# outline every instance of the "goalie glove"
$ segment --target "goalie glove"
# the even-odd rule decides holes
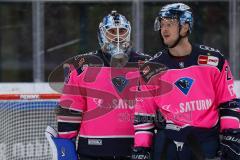
[[[78,160],[77,155],[76,149],[74,144],[72,140],[64,138],[59,138],[56,129],[55,131],[52,127],[48,126],[45,131],[45,135],[48,141],[49,142],[53,157],[53,160]]]
[[[220,149],[221,153],[221,155],[224,159],[231,160],[235,160],[240,159],[240,129],[225,129],[227,130],[223,130]]]
[[[131,159],[134,160],[150,160],[151,158],[150,148],[144,147],[135,147],[134,149],[133,147]]]

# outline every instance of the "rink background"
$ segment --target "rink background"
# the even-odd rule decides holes
[[[58,93],[52,89],[49,85],[49,83],[44,83],[44,82],[42,83],[1,83],[0,88],[0,94],[35,94]],[[240,80],[236,81],[235,81],[234,85],[234,89],[237,95],[237,97],[240,97]]]

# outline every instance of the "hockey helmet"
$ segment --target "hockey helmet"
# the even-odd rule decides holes
[[[169,4],[162,7],[155,20],[154,27],[154,31],[159,31],[161,29],[161,25],[160,23],[161,19],[167,18],[174,19],[178,19],[181,26],[182,25],[185,23],[188,23],[190,27],[189,32],[191,33],[193,26],[193,17],[191,9],[188,5],[181,3],[172,3],[174,4]]]

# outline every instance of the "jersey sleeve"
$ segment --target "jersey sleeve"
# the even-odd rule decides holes
[[[72,71],[69,77],[69,79],[67,83],[65,83],[63,90],[63,94],[62,94],[59,102],[59,106],[57,110],[57,117],[58,129],[59,137],[64,138],[72,138],[76,137],[81,124],[82,116],[83,113],[86,108],[86,104],[85,106],[86,101],[85,99],[80,85],[81,81],[81,77],[78,73],[77,70],[73,70],[75,71]]]
[[[135,114],[135,119],[134,123],[135,135],[134,143],[135,147],[151,147],[152,143],[153,134],[155,127],[155,123],[157,119],[156,117],[157,111],[160,111],[157,102],[156,104],[156,99],[158,99],[161,94],[166,91],[166,89],[170,91],[173,88],[163,81],[161,81],[161,77],[165,72],[168,68],[166,66],[160,63],[153,58],[153,59],[148,61],[141,66],[140,69],[141,77],[139,81],[139,87],[140,93],[137,100],[136,99]]]
[[[220,112],[220,126],[221,130],[232,128],[239,128],[239,117],[240,111],[238,107],[236,107],[235,102],[236,95],[233,89],[234,81],[234,79],[230,70],[229,64],[228,64],[227,60],[224,59],[222,70],[214,77],[215,79],[215,87],[217,106],[219,106]]]
[[[215,82],[216,99],[218,103],[219,104],[223,103],[232,99],[236,98],[236,95],[233,89],[233,82],[234,80],[228,63],[227,60],[224,60],[222,69],[220,71],[214,78],[216,83]]]
[[[135,110],[134,117],[134,128],[135,132],[134,141],[134,147],[151,147],[152,143],[153,134],[155,126],[154,123],[154,119],[156,115],[157,106],[154,100],[154,97],[149,95],[151,95],[151,94],[147,85],[143,85],[143,83],[140,83],[139,91],[140,93],[137,99],[136,100]]]

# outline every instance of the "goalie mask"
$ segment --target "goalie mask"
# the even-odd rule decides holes
[[[103,52],[104,52],[111,55],[111,62],[114,61],[124,61],[125,64],[128,60],[128,56],[130,48],[130,39],[131,27],[129,22],[124,16],[120,14],[115,11],[113,11],[108,15],[104,17],[102,22],[99,25],[98,37],[99,43]]]

